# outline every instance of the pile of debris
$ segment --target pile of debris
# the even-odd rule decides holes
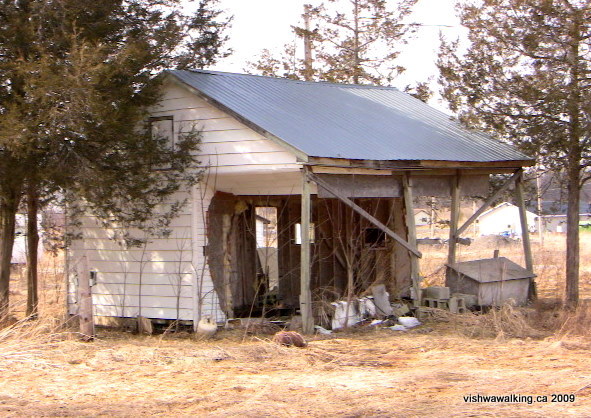
[[[330,318],[330,330],[318,325],[314,326],[317,332],[323,334],[329,334],[334,331],[352,327],[366,326],[373,327],[387,327],[396,331],[403,331],[417,326],[421,324],[419,320],[421,309],[411,308],[412,305],[404,302],[390,303],[389,296],[384,284],[371,286],[371,296],[366,296],[359,298],[354,298],[349,301],[342,300],[330,303],[334,309]],[[459,293],[452,294],[449,287],[436,286],[421,289],[421,303],[422,307],[446,310],[454,314],[461,314],[475,308],[477,304],[477,296]]]
[[[354,298],[349,301],[342,300],[330,303],[334,309],[331,316],[330,323],[331,331],[319,325],[314,326],[317,332],[323,334],[330,334],[334,331],[344,329],[350,327],[366,326],[373,327],[387,327],[396,331],[403,331],[421,325],[417,318],[410,316],[411,310],[407,304],[403,302],[391,304],[389,300],[389,295],[384,285],[380,284],[372,286],[370,296],[366,296],[359,298]]]

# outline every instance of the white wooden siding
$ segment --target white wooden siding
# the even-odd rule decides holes
[[[164,95],[159,105],[152,109],[152,116],[173,116],[177,135],[181,132],[187,132],[194,127],[202,132],[202,146],[199,154],[202,164],[214,168],[216,175],[223,175],[229,173],[256,171],[267,171],[267,172],[296,170],[300,168],[295,155],[284,148],[254,131],[233,117],[218,109],[187,89],[174,83],[170,82],[165,85]]]
[[[83,239],[75,241],[70,248],[70,261],[71,265],[83,255],[87,255],[89,268],[97,272],[97,284],[92,288],[96,315],[133,317],[139,314],[151,318],[192,320],[196,322],[202,315],[209,315],[219,321],[225,319],[213,286],[204,250],[207,245],[207,209],[216,190],[245,195],[266,195],[299,194],[301,187],[301,165],[293,154],[280,145],[264,137],[229,115],[219,110],[188,90],[174,83],[166,83],[160,104],[151,110],[151,116],[173,116],[174,132],[177,136],[194,128],[201,130],[202,138],[199,160],[208,173],[203,182],[175,198],[189,198],[189,202],[171,225],[172,235],[168,238],[155,238],[143,249],[135,248],[125,249],[112,239],[117,235],[117,228],[106,228],[96,219],[90,216],[83,218]],[[73,268],[73,273],[69,275],[70,285],[69,289],[70,313],[76,313],[77,270]]]
[[[172,222],[171,235],[167,238],[152,238],[145,248],[124,248],[112,239],[116,234],[118,228],[105,228],[98,219],[92,216],[81,217],[81,227],[82,239],[73,241],[70,251],[70,264],[74,264],[83,255],[87,256],[89,269],[96,271],[96,284],[92,289],[95,314],[101,316],[135,316],[139,314],[152,318],[193,320],[193,306],[195,278],[195,271],[193,263],[193,246],[197,241],[193,240],[192,206],[190,200],[180,213]],[[77,266],[70,276],[70,313],[76,313],[77,291],[76,287],[80,266]],[[190,198],[190,193],[185,192],[174,195],[175,200]],[[139,305],[141,293],[141,310]]]

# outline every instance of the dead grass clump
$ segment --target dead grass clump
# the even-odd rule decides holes
[[[289,347],[277,344],[269,340],[263,340],[257,338],[258,342],[241,344],[227,349],[226,352],[231,359],[237,362],[244,362],[255,365],[263,363],[270,367],[275,367],[279,368],[292,367],[299,369],[303,369],[307,367],[312,363],[309,357],[310,353],[310,349],[301,349],[294,347]]]
[[[25,364],[29,367],[35,368],[41,366],[45,366],[49,364],[42,359],[44,353],[46,353],[48,348],[55,348],[62,342],[74,339],[76,334],[71,332],[64,331],[64,324],[60,321],[54,318],[46,318],[34,320],[26,318],[6,327],[0,331],[0,370],[5,370],[12,365],[19,363]]]
[[[558,336],[566,336],[573,335],[591,338],[589,331],[591,327],[591,300],[583,300],[575,310],[561,310],[559,317],[559,321],[561,325],[558,331]]]
[[[531,309],[515,307],[511,303],[507,303],[497,309],[492,309],[488,312],[484,314],[475,313],[457,314],[453,314],[446,310],[434,309],[429,309],[427,316],[431,319],[437,322],[446,322],[452,324],[457,331],[461,334],[473,338],[492,338],[501,339],[509,337],[512,338],[530,338],[537,339],[546,337],[548,333],[535,328],[531,324],[532,320]]]
[[[281,331],[281,327],[271,322],[264,320],[254,320],[248,322],[245,328],[245,333],[252,335],[273,335],[278,332]]]
[[[331,303],[341,299],[341,294],[336,288],[329,286],[314,289],[313,298],[313,307],[312,307],[314,315],[319,325],[328,329],[331,325],[331,319],[334,315],[335,308]]]
[[[507,337],[520,338],[532,338],[536,339],[545,337],[547,334],[535,328],[530,325],[530,309],[514,307],[511,303],[507,303],[498,309],[492,309],[486,314],[481,316],[481,325],[483,329],[487,329],[491,331],[495,334],[495,338],[503,338]]]

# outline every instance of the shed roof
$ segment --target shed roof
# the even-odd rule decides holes
[[[481,283],[486,283],[520,279],[531,278],[536,277],[533,273],[504,257],[484,259],[456,263],[448,266],[462,275],[470,278]]]
[[[481,133],[465,129],[448,115],[395,88],[386,87],[338,84],[321,82],[307,82],[269,77],[201,70],[174,70],[169,72],[183,83],[201,93],[217,105],[231,112],[310,157],[340,158],[366,160],[423,160],[469,162],[531,161],[529,157],[509,146]]]

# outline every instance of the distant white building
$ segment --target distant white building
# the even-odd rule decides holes
[[[504,202],[496,206],[483,213],[477,220],[480,235],[506,235],[510,236],[521,235],[521,223],[518,207],[508,202]],[[537,215],[526,210],[528,228],[530,232],[534,232],[536,229]]]
[[[26,264],[27,260],[26,222],[26,215],[22,214],[17,214],[16,217],[15,234],[11,262],[13,264]],[[38,257],[41,258],[43,254],[43,246],[41,238],[39,241],[38,253]],[[41,234],[41,215],[38,216],[38,228]]]
[[[415,223],[416,226],[421,226],[430,225],[431,223],[431,216],[429,212],[425,209],[415,209],[414,211]]]
[[[543,215],[542,218],[543,230],[546,232],[550,232],[565,233],[566,231],[567,218],[566,214],[558,214],[554,215]],[[579,216],[579,225],[587,224],[591,222],[591,213],[581,213]]]

